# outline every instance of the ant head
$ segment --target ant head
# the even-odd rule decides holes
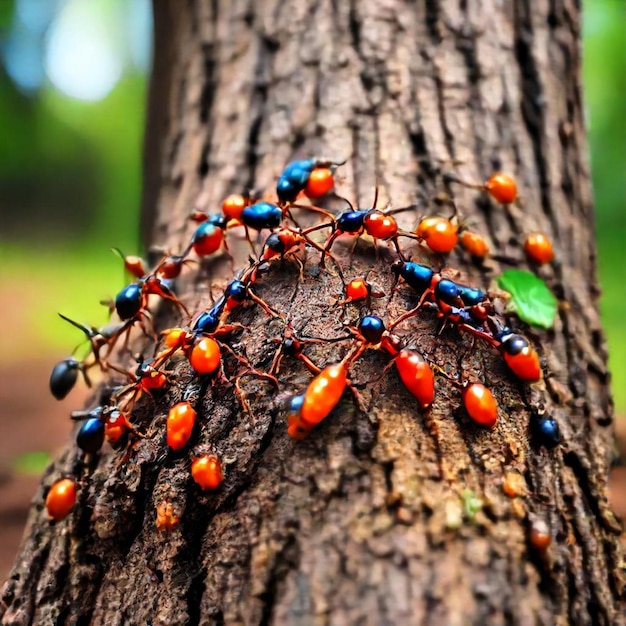
[[[391,266],[390,268],[393,273],[398,277],[400,273],[405,263],[405,262],[399,259],[395,261],[394,261]]]
[[[137,365],[135,372],[136,376],[139,377],[144,376],[154,370],[152,364],[152,360],[145,360],[143,355],[136,355],[132,357],[136,361]]]
[[[264,247],[281,254],[285,252],[285,244],[280,238],[278,234],[274,232],[270,234],[267,238],[265,242]]]
[[[367,341],[373,344],[377,344],[381,341],[383,334],[386,330],[385,325],[382,319],[376,316],[370,315],[366,315],[359,320],[358,326],[358,330]]]

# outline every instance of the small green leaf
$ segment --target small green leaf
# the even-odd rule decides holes
[[[557,305],[557,300],[544,281],[532,273],[524,270],[509,269],[505,271],[497,280],[499,287],[511,294],[513,309],[521,320],[533,325],[545,328],[551,328],[554,323]]]
[[[41,451],[31,451],[17,456],[13,461],[13,469],[18,473],[32,475],[41,475],[43,472],[50,462],[51,458],[47,452]]]
[[[477,513],[483,508],[483,501],[478,497],[474,491],[467,489],[461,493],[461,498],[465,517],[470,521],[473,521]]]

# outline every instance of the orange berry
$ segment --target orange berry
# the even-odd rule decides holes
[[[355,279],[346,285],[346,295],[348,300],[352,301],[361,300],[367,298],[370,294],[371,290],[370,286],[365,279],[359,278],[360,279]]]
[[[300,413],[300,420],[304,428],[312,428],[326,418],[339,402],[347,384],[347,365],[343,362],[325,367],[310,383],[304,395],[304,399]]]
[[[509,498],[513,498],[524,495],[526,491],[526,482],[523,476],[518,471],[507,471],[504,476],[503,491]]]
[[[72,510],[76,501],[76,482],[72,479],[68,478],[64,478],[57,481],[51,486],[46,498],[45,504],[48,515],[55,521],[60,521],[66,518]]]
[[[386,240],[391,239],[396,236],[398,232],[398,228],[396,220],[391,216],[378,211],[371,211],[364,217],[363,224],[367,234],[376,239]]]
[[[334,186],[334,180],[332,172],[329,168],[315,168],[311,173],[305,187],[304,192],[305,195],[310,198],[317,198],[323,196],[331,191]]]
[[[464,388],[463,393],[463,400],[465,408],[471,419],[478,424],[490,428],[495,427],[497,420],[497,403],[491,391],[483,385],[479,383],[473,383]]]
[[[173,328],[163,332],[164,338],[164,343],[166,347],[172,349],[182,347],[186,343],[189,338],[189,332],[181,328]]]
[[[415,232],[421,239],[425,239],[428,232],[441,220],[445,218],[436,217],[435,215],[430,217],[424,218],[419,222]]]
[[[429,217],[422,220],[419,224],[416,233],[426,244],[430,249],[437,253],[443,254],[451,251],[455,247],[458,240],[458,226],[452,223],[449,219],[441,217]]]
[[[478,258],[484,258],[490,253],[488,245],[483,237],[477,233],[465,230],[461,235],[460,242],[464,249],[472,256]]]
[[[434,400],[435,394],[435,381],[434,374],[431,368],[419,352],[404,349],[399,352],[395,362],[398,373],[407,390],[418,400],[423,409],[430,406]]]
[[[534,262],[541,265],[551,262],[554,258],[554,253],[552,244],[549,238],[544,234],[540,232],[536,232],[528,235],[524,243],[524,250],[528,257]]]
[[[221,356],[220,347],[217,341],[209,337],[203,337],[193,347],[189,355],[189,361],[192,368],[199,374],[210,374],[216,371],[220,365],[221,361]]]
[[[174,450],[180,450],[186,445],[190,438],[194,427],[197,414],[189,402],[181,402],[170,408],[167,419],[166,430],[166,436],[167,444]]]
[[[191,473],[194,480],[203,490],[213,490],[217,488],[223,480],[223,474],[220,461],[215,455],[204,455],[193,460],[191,466]]]
[[[500,172],[491,176],[484,184],[485,189],[495,200],[501,204],[509,204],[515,201],[517,194],[517,188],[515,180],[510,176],[504,173]]]
[[[224,215],[230,219],[234,219],[241,220],[241,215],[245,207],[249,205],[249,199],[240,194],[231,194],[224,199],[222,206],[222,211]]]

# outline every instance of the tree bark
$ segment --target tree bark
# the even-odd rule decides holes
[[[339,407],[305,442],[289,440],[279,408],[281,396],[303,391],[311,376],[298,362],[286,358],[278,398],[267,384],[250,377],[244,385],[254,415],[242,413],[228,385],[197,380],[181,364],[177,381],[163,399],[140,402],[132,419],[146,435],[124,453],[109,451],[87,464],[72,445],[49,469],[35,497],[20,555],[2,592],[2,623],[188,624],[623,624],[625,603],[618,524],[607,504],[607,474],[613,448],[612,413],[604,340],[599,320],[593,216],[580,81],[580,8],[565,0],[456,2],[451,0],[328,2],[277,0],[218,2],[163,0],[155,2],[155,69],[150,92],[143,212],[144,242],[181,250],[192,232],[186,218],[192,205],[216,211],[225,195],[246,188],[272,189],[279,171],[292,159],[317,155],[349,161],[339,170],[340,192],[359,206],[370,206],[378,185],[378,206],[419,204],[418,211],[398,216],[410,228],[419,214],[438,212],[433,199],[443,191],[453,196],[464,218],[488,236],[492,249],[525,267],[520,234],[539,228],[554,240],[558,260],[540,271],[561,302],[554,330],[528,333],[540,352],[546,378],[532,387],[514,381],[497,355],[450,328],[436,339],[434,316],[423,314],[402,332],[451,371],[488,382],[500,405],[499,425],[492,433],[477,428],[463,413],[458,392],[441,380],[432,410],[421,412],[393,374],[365,390],[365,415],[346,393]],[[276,263],[260,282],[259,295],[310,335],[336,336],[341,329],[340,282],[332,271],[317,273],[317,254],[311,253],[301,281],[296,265]],[[201,425],[194,445],[216,451],[226,464],[226,481],[216,493],[201,493],[189,477],[189,453],[169,454],[162,437],[167,408],[187,394],[199,399]],[[254,306],[231,316],[248,327],[238,339],[255,366],[267,368],[283,327]],[[524,207],[505,210],[475,191],[449,183],[441,174],[452,171],[463,180],[481,181],[498,168],[516,175]],[[77,509],[68,520],[51,526],[43,508],[45,490],[63,472],[77,473],[83,479]],[[370,280],[391,293],[390,254],[362,242],[349,271],[345,247],[336,249],[350,278],[373,268]],[[564,443],[550,452],[528,437],[529,417],[539,403],[559,421]],[[502,268],[494,259],[478,265],[456,251],[446,263],[460,270],[461,281],[486,288]],[[195,312],[208,304],[215,263],[187,280],[188,303]],[[374,311],[391,320],[416,302],[403,287],[393,299],[376,301]],[[183,521],[169,534],[155,528],[155,506],[169,501]],[[375,379],[387,361],[374,352],[356,370],[357,381]],[[534,549],[528,535],[545,522],[553,539],[546,551]],[[310,351],[317,363],[338,361],[342,346],[320,345]],[[518,480],[518,496],[505,496],[503,484]],[[162,327],[175,322],[174,312],[164,310]],[[413,247],[414,259],[434,263]]]

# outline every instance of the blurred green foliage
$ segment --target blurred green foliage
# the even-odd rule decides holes
[[[108,249],[114,244],[130,254],[138,250],[137,222],[141,180],[141,145],[146,77],[135,70],[125,72],[122,79],[104,99],[88,103],[68,97],[45,81],[38,90],[21,94],[7,74],[0,69],[0,205],[2,261],[6,277],[3,281],[4,300],[19,313],[20,324],[30,336],[27,341],[15,333],[4,333],[0,358],[9,358],[18,349],[29,357],[49,347],[63,355],[81,339],[80,333],[51,314],[58,310],[73,318],[99,325],[107,320],[106,308],[97,303],[117,292],[124,281],[119,261]],[[584,85],[589,114],[589,131],[597,212],[597,228],[601,282],[603,286],[602,313],[610,348],[617,411],[626,411],[626,361],[621,354],[621,346],[626,344],[625,304],[621,290],[626,278],[624,247],[626,186],[623,175],[626,162],[626,120],[621,97],[626,91],[626,40],[623,36],[625,5],[621,0],[586,0],[584,8]],[[0,33],[5,35],[13,18],[14,2],[0,2]],[[120,8],[119,0],[111,0],[109,4]],[[60,7],[65,0],[55,0]]]
[[[13,459],[12,466],[13,470],[18,473],[34,476],[41,476],[45,469],[50,464],[51,458],[50,453],[43,451],[32,451],[20,455]]]
[[[626,235],[626,120],[623,96],[626,91],[626,39],[623,34],[626,24],[626,4],[621,0],[585,0],[584,5],[584,66],[583,81],[588,113],[588,126],[596,209],[596,226],[599,256],[600,281],[603,288],[601,307],[602,318],[609,344],[609,365],[613,375],[613,390],[617,412],[626,413],[626,359],[620,349],[626,345],[626,301],[622,292],[626,279],[626,248],[623,239]]]
[[[42,5],[26,0],[22,4],[5,2],[0,17],[1,48],[6,62],[0,69],[0,209],[2,262],[5,275],[1,288],[6,304],[1,319],[10,321],[15,331],[0,337],[0,359],[10,359],[17,350],[26,358],[52,351],[66,351],[83,339],[81,333],[53,314],[59,311],[77,320],[99,325],[106,323],[108,316],[107,308],[99,303],[115,294],[126,281],[119,260],[109,249],[114,245],[129,253],[138,250],[138,211],[141,189],[141,158],[146,78],[128,59],[122,75],[108,95],[96,101],[83,101],[66,95],[43,75],[45,59],[31,59],[28,50],[24,53],[26,65],[17,67],[25,76],[26,89],[10,72],[11,66],[7,54],[12,29],[20,31],[15,25],[20,9],[32,23],[33,11],[41,11]],[[49,0],[46,10],[49,20],[41,34],[33,33],[27,41],[42,57],[55,17],[69,3],[64,0]],[[109,12],[113,26],[128,17],[120,11],[131,6],[125,0],[98,2],[99,20],[103,11]],[[27,80],[39,71],[44,79],[34,88],[30,88]],[[86,5],[73,0],[74,7],[83,10]],[[113,37],[119,40],[121,30],[116,28]],[[144,43],[149,51],[149,37]]]

